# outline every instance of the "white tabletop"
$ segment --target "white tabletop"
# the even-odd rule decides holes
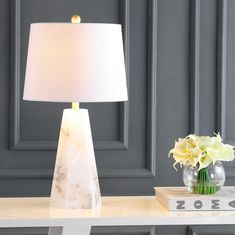
[[[98,210],[67,210],[55,208],[51,208],[49,205],[49,198],[0,198],[0,227],[19,227],[54,226],[67,226],[71,224],[76,224],[96,226],[117,225],[164,225],[215,224],[235,224],[235,211],[218,211],[196,212],[169,212],[151,196],[123,197],[114,196],[116,197],[102,197],[102,208]]]

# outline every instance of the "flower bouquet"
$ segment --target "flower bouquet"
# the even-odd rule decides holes
[[[181,167],[185,165],[183,174],[184,182],[188,190],[194,193],[201,194],[213,194],[217,191],[221,189],[224,183],[225,179],[225,175],[223,167],[220,161],[232,161],[234,158],[234,147],[230,145],[222,143],[222,139],[220,135],[216,133],[214,137],[204,136],[199,136],[191,134],[184,138],[183,139],[179,138],[175,143],[175,147],[169,151],[169,157],[172,155],[175,161],[174,168],[175,168],[176,164],[180,164]]]

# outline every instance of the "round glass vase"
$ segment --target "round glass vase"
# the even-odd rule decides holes
[[[219,160],[214,164],[212,163],[205,168],[202,169],[198,171],[199,166],[198,165],[194,167],[189,165],[185,166],[183,172],[183,180],[185,185],[188,190],[189,191],[196,194],[201,194],[208,195],[213,194],[220,190],[223,186],[225,181],[225,172],[222,164]]]

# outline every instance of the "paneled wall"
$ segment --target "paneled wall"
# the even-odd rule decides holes
[[[235,97],[234,93],[235,81],[235,0],[49,0],[0,0],[0,152],[0,196],[48,196],[50,191],[60,124],[63,109],[71,105],[23,101],[22,97],[30,22],[69,22],[71,16],[78,13],[84,22],[122,23],[129,101],[122,103],[98,103],[82,104],[83,108],[89,109],[102,195],[153,195],[153,185],[164,186],[182,185],[181,170],[175,171],[172,166],[173,162],[167,155],[176,138],[185,136],[190,133],[209,134],[219,131],[226,142],[235,145]],[[187,226],[150,227],[92,228],[92,234],[183,234],[219,234],[235,234],[235,227]],[[12,229],[0,231],[0,234],[47,234],[47,229]],[[227,177],[226,185],[235,185],[235,163],[230,163],[226,165]]]

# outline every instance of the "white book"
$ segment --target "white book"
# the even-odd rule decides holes
[[[185,187],[155,187],[156,199],[165,207],[170,211],[184,211],[207,210],[211,211],[228,210],[235,210],[235,187],[225,186],[219,191],[212,195],[203,195],[193,194],[188,191]]]

